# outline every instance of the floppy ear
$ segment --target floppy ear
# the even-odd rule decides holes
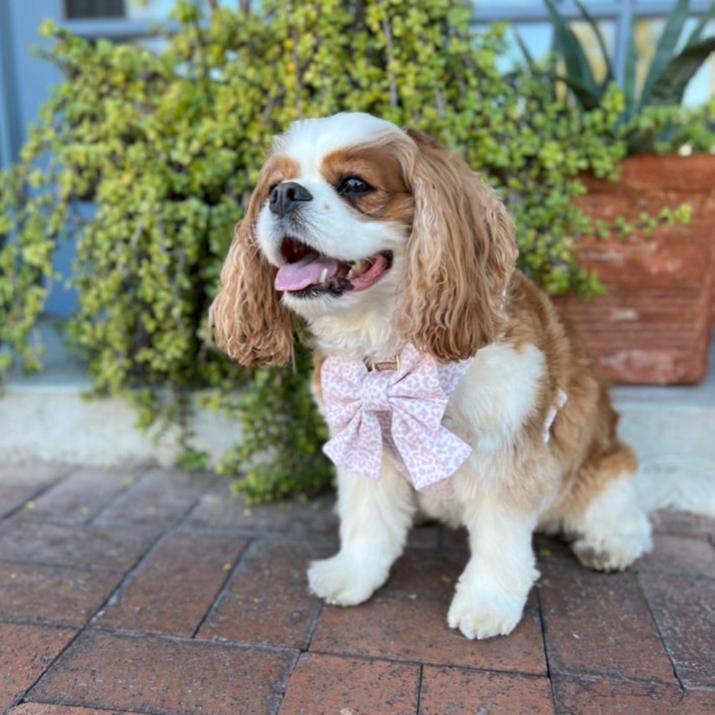
[[[242,222],[236,226],[234,239],[221,271],[221,287],[209,310],[209,323],[212,327],[217,345],[244,366],[261,365],[285,365],[293,360],[293,335],[291,314],[280,302],[279,295],[273,285],[277,269],[266,260],[259,249],[255,231],[259,211],[267,196],[268,191],[265,172],[251,198],[247,211]]]
[[[461,158],[427,135],[407,130],[417,146],[406,171],[413,195],[415,208],[411,235],[408,241],[406,275],[400,324],[401,333],[418,347],[445,361],[465,359],[497,338],[503,323],[501,312],[503,297],[518,255],[512,219],[492,189],[483,183]]]

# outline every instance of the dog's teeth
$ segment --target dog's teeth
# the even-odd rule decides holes
[[[320,276],[320,283],[323,284],[326,282],[328,275],[328,267],[324,268],[323,269]]]
[[[360,259],[359,261],[355,262],[351,268],[348,274],[348,279],[352,279],[355,275],[359,275],[362,272],[365,261]]]

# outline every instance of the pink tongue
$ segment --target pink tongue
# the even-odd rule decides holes
[[[277,291],[294,291],[303,289],[313,284],[320,282],[323,271],[327,269],[326,278],[332,277],[338,270],[338,261],[315,254],[310,254],[298,262],[281,266],[276,275],[274,285]]]

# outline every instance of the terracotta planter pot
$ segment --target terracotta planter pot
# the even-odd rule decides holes
[[[693,218],[689,226],[658,230],[653,236],[634,235],[625,241],[586,239],[579,242],[577,250],[582,263],[595,270],[609,291],[590,303],[573,296],[560,297],[555,301],[561,313],[577,324],[607,375],[615,381],[625,383],[689,384],[701,381],[707,370],[707,359],[715,308],[715,155],[689,156],[639,156],[625,159],[621,181],[615,183],[585,177],[588,193],[579,203],[590,216],[611,220],[621,215],[634,222],[642,212],[657,213],[664,205],[673,208],[687,202],[693,208]]]

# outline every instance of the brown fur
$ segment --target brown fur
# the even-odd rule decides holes
[[[413,205],[413,198],[405,179],[399,159],[389,146],[362,146],[336,151],[326,156],[321,164],[321,173],[328,183],[336,187],[341,180],[350,176],[355,176],[365,181],[376,190],[355,200],[352,204],[355,209],[368,218],[384,221],[393,221],[409,225],[412,219]]]
[[[501,329],[500,304],[517,256],[517,251],[512,220],[492,190],[482,183],[462,159],[425,134],[408,131],[414,142],[404,153],[403,166],[415,203],[412,231],[408,246],[408,264],[400,322],[400,328],[406,339],[444,361],[465,359],[496,338]]]
[[[577,330],[558,316],[550,300],[519,272],[515,272],[510,284],[506,309],[507,317],[503,340],[517,348],[530,343],[541,350],[546,359],[546,377],[537,407],[524,429],[528,436],[527,442],[538,447],[542,439],[542,428],[549,408],[555,401],[559,389],[569,397],[566,405],[560,409],[551,431],[551,448],[557,452],[563,471],[558,500],[551,511],[554,518],[581,513],[592,499],[614,480],[637,471],[637,459],[631,448],[621,442],[617,434],[618,416],[611,406],[608,383],[601,375]]]

